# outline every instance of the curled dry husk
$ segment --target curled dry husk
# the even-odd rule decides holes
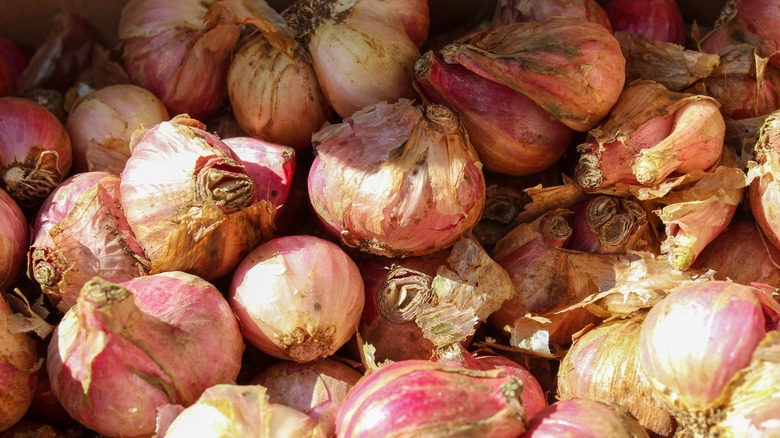
[[[428,101],[448,106],[459,114],[471,141],[485,168],[490,171],[513,175],[526,175],[545,170],[559,160],[569,146],[574,131],[559,121],[551,119],[548,112],[523,94],[502,84],[483,77],[459,65],[446,64],[432,51],[428,51],[416,62],[414,72],[415,86]]]
[[[768,330],[764,304],[760,295],[767,293],[753,287],[725,281],[712,280],[676,287],[649,311],[642,325],[639,341],[639,360],[642,371],[649,380],[658,398],[677,419],[682,430],[697,436],[705,436],[722,417],[723,407],[727,405],[732,380],[743,369],[749,365],[754,351]],[[766,309],[775,314],[777,310]]]
[[[269,402],[266,388],[260,385],[219,384],[206,389],[194,404],[184,409],[174,406],[164,406],[158,417],[156,436],[162,438],[187,438],[195,436],[243,437],[252,438],[280,437],[321,438],[326,436],[320,426],[312,419],[305,414],[294,409],[280,404]]]
[[[643,438],[648,437],[648,433],[625,408],[617,404],[581,398],[574,398],[557,401],[531,419],[527,432],[522,436],[529,438],[558,437],[562,436]]]
[[[755,350],[750,364],[736,380],[726,408],[724,418],[716,425],[715,430],[725,436],[734,436],[767,437],[780,435],[780,420],[777,413],[780,412],[780,332],[772,331],[767,333],[762,341]]]
[[[687,49],[681,45],[654,40],[640,35],[632,36],[624,32],[617,32],[615,35],[621,45],[626,61],[626,82],[630,83],[638,79],[654,81],[673,91],[682,91],[703,79],[710,77],[719,65],[720,56]]]
[[[777,181],[780,176],[780,139],[778,129],[780,129],[780,111],[775,111],[766,118],[759,131],[759,138],[754,147],[753,151],[755,161],[748,162],[748,176],[750,183],[748,199],[751,211],[757,223],[763,232],[764,236],[776,247],[780,248],[780,223],[775,212],[780,202],[780,186]]]
[[[244,345],[237,321],[224,297],[213,285],[193,275],[180,272],[167,272],[132,280],[120,284],[108,282],[97,277],[83,286],[77,304],[66,313],[50,341],[46,363],[51,386],[58,399],[71,416],[87,427],[107,436],[135,436],[152,434],[155,428],[156,408],[168,404],[190,405],[211,385],[234,382],[239,372]]]
[[[362,376],[360,372],[346,364],[332,359],[322,359],[317,361],[303,364],[287,361],[277,362],[265,368],[262,373],[252,380],[250,384],[259,384],[266,388],[268,396],[270,402],[284,405],[298,410],[308,415],[319,424],[326,436],[335,436],[335,423],[338,412],[349,391]]]
[[[600,24],[612,32],[612,27],[606,13],[599,3],[595,0],[498,0],[492,22],[496,25],[504,25],[519,22],[526,22],[555,17],[560,17],[575,20],[587,21]]]
[[[676,428],[675,420],[655,397],[650,383],[641,371],[638,358],[640,333],[642,317],[637,314],[629,318],[611,320],[588,331],[577,338],[562,360],[559,368],[557,382],[557,395],[559,399],[578,398],[594,399],[621,405],[629,411],[641,425],[658,436],[671,436]]]
[[[0,292],[6,292],[24,267],[24,261],[29,242],[29,231],[26,217],[18,205],[9,194],[0,188],[0,234]]]
[[[521,404],[522,381],[505,371],[500,369],[484,371],[446,365],[430,361],[404,360],[383,366],[362,379],[353,387],[339,412],[337,423],[338,437],[389,436],[489,436],[497,438],[516,437],[525,430],[526,415]]]
[[[75,305],[82,286],[96,276],[115,282],[121,282],[148,274],[149,263],[128,224],[119,202],[119,176],[106,172],[86,172],[77,174],[64,181],[44,202],[39,210],[33,225],[33,241],[28,251],[27,272],[28,277],[39,284],[42,291],[63,313]]]
[[[617,101],[624,86],[625,74],[625,61],[618,40],[602,25],[559,18],[551,18],[524,23],[517,23],[484,29],[441,49],[442,58],[448,63],[457,63],[487,78],[521,92],[550,113],[551,117],[578,131],[587,131],[606,115]]]
[[[740,216],[733,218],[729,225],[698,255],[691,269],[710,269],[714,271],[714,278],[721,280],[729,279],[738,283],[749,285],[754,282],[761,283],[780,288],[780,250],[769,242],[764,236],[753,218]]]
[[[673,271],[666,260],[644,250],[627,250],[622,254],[599,254],[576,251],[563,248],[572,231],[566,219],[567,211],[551,210],[533,221],[520,224],[497,243],[490,256],[508,272],[514,285],[514,296],[489,318],[489,323],[511,335],[511,346],[523,348],[541,355],[558,354],[557,347],[571,344],[571,336],[588,325],[610,315],[626,315],[641,308],[650,307],[661,299],[671,287],[696,281],[698,273]]]
[[[163,103],[151,92],[141,87],[130,84],[118,84],[105,87],[95,91],[78,100],[71,109],[66,124],[72,147],[74,172],[105,171],[120,175],[130,154],[129,145],[134,131],[139,128],[149,128],[161,122],[169,120],[169,115]]]
[[[231,53],[240,35],[240,27],[232,23],[222,23],[217,16],[207,13],[214,0],[187,0],[172,2],[161,0],[131,0],[122,9],[118,26],[118,35],[124,46],[124,66],[133,81],[151,91],[162,100],[171,114],[187,113],[198,120],[214,113],[224,102],[227,95],[227,84],[226,79]]]
[[[0,188],[4,189],[21,207],[35,207],[63,180],[70,170],[72,162],[72,153],[70,140],[66,130],[55,116],[38,103],[24,98],[6,97],[0,99],[0,166]]]
[[[255,202],[257,189],[242,163],[227,145],[204,130],[204,125],[182,114],[143,132],[138,132],[131,143],[131,153],[121,177],[120,187],[121,203],[128,222],[151,264],[151,273],[178,270],[189,272],[208,280],[219,278],[235,267],[244,255],[270,236],[273,225],[274,209],[269,201]]]
[[[723,150],[723,156],[719,164],[695,182],[680,186],[657,200],[663,207],[654,211],[664,224],[666,237],[661,246],[661,252],[667,255],[670,265],[677,270],[687,270],[708,244],[714,239],[728,226],[741,202],[748,183],[747,177],[741,167],[734,151],[726,145]]]
[[[3,389],[0,393],[0,432],[3,432],[15,424],[23,417],[33,400],[37,381],[37,376],[41,363],[39,359],[35,342],[27,333],[14,331],[12,323],[12,312],[6,300],[4,295],[0,295],[0,385]]]
[[[392,257],[400,257],[429,254],[449,246],[477,223],[485,203],[485,185],[480,163],[456,114],[441,105],[414,106],[411,101],[403,100],[395,104],[380,103],[365,108],[340,124],[327,126],[314,135],[316,156],[308,176],[309,198],[316,212],[327,228],[339,236],[343,243],[370,253]]]
[[[674,92],[655,82],[639,80],[629,85],[623,93],[608,117],[600,126],[590,131],[590,140],[577,147],[581,155],[575,171],[575,179],[580,186],[587,189],[596,189],[621,183],[650,186],[657,185],[670,175],[680,175],[696,170],[707,170],[721,158],[725,133],[725,123],[715,100],[707,96]]]

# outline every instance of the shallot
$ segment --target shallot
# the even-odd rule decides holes
[[[348,365],[332,359],[322,359],[317,361],[303,364],[287,361],[278,362],[269,366],[249,383],[265,386],[269,402],[284,405],[298,410],[308,415],[319,424],[325,434],[329,436],[335,435],[335,423],[338,412],[349,391],[363,375]]]
[[[647,0],[639,2],[631,0],[608,0],[603,3],[603,7],[615,32],[623,31],[633,35],[640,35],[660,41],[684,45],[685,41],[685,26],[681,12],[676,0]]]
[[[158,422],[157,436],[161,438],[189,438],[195,436],[233,437],[283,437],[322,438],[326,436],[320,427],[312,418],[293,408],[269,401],[266,389],[260,385],[248,385],[218,384],[205,390],[195,403],[179,412],[169,424],[165,424],[167,419]]]
[[[331,356],[355,334],[364,304],[364,287],[357,265],[337,244],[312,236],[283,236],[271,240],[253,249],[236,267],[230,286],[229,301],[241,325],[242,332],[248,341],[264,352],[273,356],[298,362],[307,362]]]
[[[64,179],[70,170],[72,162],[72,152],[70,139],[61,122],[41,105],[29,99],[13,97],[0,98],[0,188],[4,189],[21,207],[36,207]]]
[[[23,48],[13,41],[7,38],[0,37],[0,97],[4,97],[12,94],[15,90],[16,84],[21,74],[29,62],[29,56]]]
[[[308,176],[309,197],[315,211],[326,227],[337,235],[344,244],[371,253],[392,257],[400,257],[429,254],[449,246],[477,223],[485,202],[485,185],[480,162],[457,115],[446,107],[436,104],[417,106],[406,100],[393,104],[381,103],[364,108],[342,123],[325,127],[313,136],[316,155]]]
[[[753,287],[725,281],[711,280],[679,287],[650,309],[642,325],[639,337],[639,362],[642,371],[650,382],[655,394],[678,421],[682,432],[707,435],[718,421],[720,411],[726,404],[731,391],[730,383],[750,362],[754,351],[767,332],[766,320],[759,297],[760,291]]]
[[[62,182],[41,205],[33,224],[33,241],[29,248],[27,266],[28,277],[39,285],[43,293],[63,312],[76,304],[82,286],[94,277],[99,276],[108,281],[121,282],[148,274],[149,263],[128,224],[120,207],[119,176],[108,172],[85,172],[74,175]]]
[[[152,273],[180,270],[195,274],[207,280],[219,278],[232,270],[249,251],[269,236],[273,223],[274,211],[270,201],[257,201],[257,188],[244,165],[232,150],[214,135],[205,131],[203,124],[183,114],[146,130],[137,132],[130,145],[131,154],[122,173],[119,187],[121,204],[127,221],[150,262]]]
[[[496,4],[493,20],[493,24],[504,25],[519,22],[525,22],[554,17],[559,17],[576,20],[586,21],[601,24],[612,32],[612,28],[609,18],[600,3],[594,0],[499,0]]]
[[[564,436],[591,437],[640,438],[649,436],[646,430],[620,405],[583,398],[569,398],[554,403],[531,419],[526,432],[520,438],[540,438],[547,437],[552,438]]]
[[[355,385],[340,409],[337,421],[337,436],[341,438],[402,435],[407,436],[421,435],[438,436],[490,436],[495,438],[518,437],[525,429],[526,416],[521,403],[522,382],[507,371],[499,370],[482,371],[419,360],[404,360],[381,367],[361,380]]]
[[[40,366],[38,354],[34,340],[26,333],[22,333],[12,330],[11,318],[12,313],[4,296],[0,294],[0,385],[3,389],[0,393],[0,432],[5,431],[18,422],[25,414],[32,402],[35,392],[38,370]]]
[[[238,375],[244,346],[238,323],[224,297],[213,285],[193,275],[180,272],[168,272],[131,280],[120,284],[112,283],[97,277],[84,284],[76,306],[67,311],[49,343],[46,366],[53,391],[68,413],[87,427],[107,436],[131,436],[150,435],[155,431],[156,408],[169,404],[181,404],[187,406],[195,402],[207,388],[217,384],[232,383]]]
[[[119,175],[130,155],[129,145],[134,131],[140,128],[150,128],[170,118],[162,102],[153,93],[139,86],[128,84],[118,84],[99,89],[77,101],[71,109],[65,125],[72,143],[73,161],[74,172],[97,171],[107,171]]]
[[[6,292],[17,277],[22,271],[25,263],[24,259],[28,248],[29,240],[29,234],[27,220],[19,206],[4,190],[0,189],[0,292]]]
[[[186,0],[171,2],[164,0],[130,0],[122,9],[118,26],[118,35],[124,46],[124,66],[131,79],[159,97],[172,115],[186,113],[197,119],[203,119],[215,113],[227,98],[227,74],[231,52],[239,37],[239,30],[231,23],[222,23],[207,14],[214,0]]]

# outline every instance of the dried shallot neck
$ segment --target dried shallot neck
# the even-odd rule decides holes
[[[600,227],[606,223],[616,215],[618,209],[617,200],[608,196],[599,196],[588,203],[586,211],[586,220],[589,225],[594,228]]]
[[[196,181],[196,189],[199,200],[212,199],[227,213],[239,211],[249,206],[254,202],[256,194],[256,188],[252,180],[245,172],[240,164],[228,157],[208,162],[197,174]]]
[[[5,172],[2,178],[7,192],[13,196],[21,206],[30,207],[35,205],[57,187],[62,178],[63,174],[57,167],[58,159],[58,153],[54,151],[42,151],[35,163],[28,162],[12,164]]]
[[[453,111],[443,105],[431,104],[424,107],[424,117],[429,123],[430,127],[444,134],[453,134],[457,133],[461,126],[457,116]]]
[[[357,0],[297,0],[288,8],[282,13],[288,24],[295,32],[297,39],[302,42],[306,47],[310,35],[314,30],[326,21],[340,22],[351,8]]]
[[[124,300],[130,296],[129,291],[121,285],[104,280],[100,278],[96,278],[84,284],[81,294],[82,297],[98,307],[110,305]]]
[[[49,251],[51,250],[38,248],[32,251],[30,266],[33,279],[45,287],[52,287],[57,285],[60,281],[62,277],[62,272],[56,256]]]
[[[604,175],[599,166],[599,158],[594,154],[584,154],[579,158],[579,163],[575,171],[575,180],[580,187],[587,189],[593,189],[601,187],[604,181]]]
[[[542,219],[540,226],[540,231],[545,241],[551,245],[561,248],[572,234],[573,230],[565,217],[560,215],[549,215]]]
[[[431,301],[434,294],[431,287],[432,278],[423,272],[399,266],[393,266],[383,282],[377,289],[375,298],[380,315],[386,320],[398,324],[414,323],[419,310]]]

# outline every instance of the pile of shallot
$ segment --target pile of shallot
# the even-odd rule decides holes
[[[717,21],[691,12],[687,0],[494,0],[462,22],[432,0],[214,0],[128,0],[121,5],[111,44],[77,12],[56,15],[43,42],[31,48],[0,34],[0,388],[0,436],[263,437],[488,436],[495,438],[780,436],[780,32],[772,21],[780,16],[780,0],[741,0],[727,4]]]

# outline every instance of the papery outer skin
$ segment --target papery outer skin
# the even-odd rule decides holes
[[[256,189],[245,168],[233,151],[219,139],[203,130],[203,125],[186,117],[177,116],[169,122],[164,122],[152,128],[131,145],[132,153],[121,176],[120,188],[121,202],[128,222],[152,264],[152,273],[182,269],[210,281],[225,275],[239,263],[241,258],[270,234],[274,212],[270,203],[264,201],[248,204],[256,197]],[[231,169],[230,180],[240,185],[223,193],[230,196],[240,196],[241,202],[236,211],[228,212],[211,197],[200,192],[197,182],[204,169],[216,169]]]
[[[714,239],[728,226],[742,201],[747,184],[747,177],[740,166],[736,155],[730,147],[725,147],[723,160],[714,170],[689,187],[684,187],[663,197],[660,202],[669,204],[654,212],[665,225],[666,238],[661,245],[661,254],[667,254],[672,267],[679,270],[687,270],[703,250]]]
[[[754,146],[755,162],[748,162],[748,175],[751,181],[749,189],[748,199],[751,213],[765,236],[775,247],[780,248],[780,221],[777,220],[775,211],[780,200],[780,186],[777,180],[780,173],[780,111],[775,111],[766,118],[759,130],[759,137]]]
[[[469,436],[518,437],[525,429],[525,414],[519,402],[521,382],[504,371],[480,371],[417,360],[404,360],[383,366],[358,382],[353,388],[339,413],[337,424],[337,434],[338,438],[386,436],[441,436],[464,437]]]
[[[300,151],[311,147],[311,135],[333,118],[332,111],[320,88],[314,68],[301,56],[291,58],[275,48],[260,34],[249,39],[239,47],[233,58],[228,75],[228,90],[231,106],[240,125],[249,134],[267,141],[292,147]]]
[[[731,280],[738,283],[749,285],[753,282],[765,283],[780,289],[780,272],[777,268],[776,261],[780,259],[780,250],[773,245],[767,243],[761,235],[757,225],[753,219],[745,217],[735,217],[723,231],[711,242],[704,249],[696,259],[691,268],[695,270],[700,269],[711,269],[715,271],[714,275],[717,280]],[[744,262],[750,259],[750,263]]]
[[[427,99],[434,103],[445,105],[459,113],[470,139],[486,170],[513,175],[526,175],[539,172],[551,166],[564,154],[573,136],[573,130],[559,121],[551,119],[549,113],[524,95],[504,85],[487,79],[458,65],[447,65],[430,50],[415,64],[415,81]]]
[[[248,174],[256,185],[256,202],[266,200],[270,202],[274,208],[277,218],[287,199],[290,191],[295,170],[296,160],[295,150],[287,146],[271,143],[251,137],[234,137],[222,139],[224,143],[229,146],[242,162]]]
[[[567,436],[582,438],[614,437],[637,438],[648,437],[647,431],[619,405],[613,405],[589,399],[571,398],[556,402],[530,420],[527,431],[523,434],[521,438],[541,438],[546,437],[553,438]]]
[[[780,36],[777,32],[775,22],[780,16],[780,5],[770,0],[744,0],[737,2],[736,12],[724,25],[707,35],[702,45],[702,50],[710,51],[710,44],[715,45],[723,44],[717,42],[718,37],[737,44],[744,42],[754,45],[758,50],[759,55],[770,59],[773,64],[780,65],[780,58],[777,54],[780,49]],[[711,38],[714,42],[707,44]]]
[[[220,384],[207,389],[195,403],[182,411],[173,421],[166,430],[164,437],[171,438],[201,436],[205,435],[217,437],[245,437],[249,438],[284,437],[319,438],[325,436],[315,422],[304,414],[291,408],[268,402],[265,388],[259,385],[244,385]]]
[[[608,117],[596,128],[590,131],[591,140],[577,148],[582,154],[575,172],[575,178],[580,185],[587,188],[607,187],[619,183],[655,185],[671,174],[684,174],[694,170],[705,170],[717,162],[722,154],[725,131],[725,122],[719,111],[717,101],[707,96],[673,92],[654,82],[640,80],[632,83],[623,93]]]
[[[70,415],[87,427],[107,436],[132,436],[153,434],[155,428],[156,408],[170,403],[188,405],[194,403],[204,390],[215,384],[233,382],[239,373],[244,346],[238,323],[226,300],[213,285],[193,275],[180,272],[168,272],[136,279],[117,285],[98,279],[84,287],[77,305],[69,310],[56,330],[48,347],[47,368],[53,391]],[[102,308],[88,299],[90,286],[100,288],[125,288],[130,294],[123,300],[110,302]]]
[[[624,31],[632,35],[640,35],[660,41],[685,45],[685,24],[680,9],[675,0],[654,0],[641,2],[635,2],[623,0],[607,0],[603,7],[615,32]]]
[[[226,80],[231,51],[239,36],[238,29],[231,29],[229,25],[222,29],[219,24],[207,26],[206,13],[213,0],[188,0],[173,2],[162,0],[133,0],[128,2],[122,10],[118,26],[118,36],[124,44],[124,66],[128,74],[135,82],[151,91],[163,101],[171,115],[186,113],[197,119],[208,117],[226,100],[227,94]]]
[[[364,4],[357,2],[342,19],[332,20],[319,25],[311,34],[308,47],[314,69],[323,92],[333,109],[342,117],[347,117],[368,106],[385,101],[390,102],[405,98],[413,99],[416,95],[412,86],[412,70],[421,53],[406,34],[400,19],[391,8],[379,2]]]
[[[73,154],[73,172],[106,171],[119,175],[130,155],[129,145],[133,132],[139,128],[148,129],[161,122],[169,119],[168,113],[163,103],[151,92],[139,86],[128,84],[119,84],[105,87],[95,91],[75,103],[67,119],[66,126],[71,142]]]
[[[419,325],[415,323],[414,318],[420,305],[404,305],[403,309],[408,311],[409,320],[404,322],[395,321],[384,316],[380,307],[385,307],[379,302],[387,277],[400,272],[398,268],[409,271],[404,277],[415,276],[413,282],[423,281],[422,276],[429,282],[433,279],[439,266],[446,264],[449,251],[442,250],[429,255],[396,259],[374,256],[363,261],[360,265],[361,276],[364,282],[366,297],[364,309],[361,316],[361,322],[358,331],[363,341],[376,347],[375,360],[380,363],[387,360],[394,361],[412,359],[429,360],[433,357],[436,347],[431,341],[425,338]],[[398,295],[402,304],[413,301],[410,291]],[[431,298],[432,292],[429,288],[424,294],[421,290],[414,291],[429,298],[421,300],[424,304]],[[396,283],[409,286],[402,280]],[[386,335],[393,332],[393,336]],[[419,274],[411,272],[416,270]]]
[[[269,398],[269,402],[284,405],[298,410],[308,415],[319,424],[326,436],[335,436],[335,423],[338,411],[349,391],[363,375],[349,365],[330,359],[323,359],[314,362],[303,364],[287,361],[277,362],[264,369],[261,374],[251,380],[250,384],[258,384],[264,386]]]
[[[750,365],[745,374],[739,378],[730,396],[724,419],[717,424],[716,431],[726,436],[737,436],[754,438],[780,436],[780,418],[777,413],[780,412],[780,359],[778,355],[780,343],[780,332],[774,331],[768,333],[756,350]]]
[[[357,265],[337,244],[316,237],[300,235],[278,237],[255,248],[243,259],[234,272],[230,286],[229,301],[241,324],[243,334],[247,340],[264,352],[273,356],[298,362],[306,362],[332,355],[354,335],[365,302],[364,287]]]
[[[475,355],[474,360],[480,365],[482,370],[498,369],[516,377],[523,382],[523,390],[521,396],[521,401],[525,414],[528,419],[532,418],[538,413],[548,406],[546,395],[540,384],[533,374],[524,367],[516,362],[503,356],[495,355]]]
[[[379,0],[384,2],[389,6],[393,8],[398,15],[403,25],[405,32],[412,42],[419,48],[426,42],[429,33],[430,21],[430,8],[427,0]],[[366,3],[371,4],[367,0],[359,0]]]
[[[75,305],[82,286],[96,275],[111,282],[122,282],[148,274],[149,263],[127,222],[119,205],[119,176],[108,172],[85,172],[74,175],[62,182],[42,204],[35,218],[32,243],[27,254],[28,277],[40,285],[41,289],[62,313]]]
[[[396,104],[382,103],[365,108],[340,124],[323,128],[313,138],[317,154],[308,176],[309,197],[315,211],[326,227],[340,237],[344,244],[378,255],[400,257],[430,254],[450,245],[478,222],[485,202],[485,185],[480,163],[462,126],[448,126],[447,132],[440,132],[441,127],[423,117],[423,109],[404,100]],[[432,111],[440,111],[447,116],[455,115],[437,105]]]
[[[552,118],[559,120],[574,130],[585,132],[594,127],[599,120],[606,116],[617,100],[623,88],[625,77],[625,61],[619,43],[603,25],[560,18],[550,18],[526,23],[517,23],[485,29],[442,49],[441,53],[444,60],[449,63],[457,63],[487,78],[510,87],[524,94],[550,113]]]
[[[0,387],[4,388],[0,394],[0,432],[3,432],[18,422],[25,414],[34,398],[38,371],[40,364],[34,340],[27,333],[15,333],[10,330],[9,322],[12,312],[4,297],[0,295]]]
[[[612,26],[606,13],[600,4],[595,0],[498,0],[493,19],[493,25],[504,25],[519,22],[525,22],[554,17],[560,17],[575,20],[587,21],[600,24],[612,32]]]
[[[0,292],[6,292],[23,269],[25,262],[25,256],[29,241],[29,234],[27,220],[18,205],[10,195],[0,188],[0,224]]]
[[[672,436],[677,426],[672,416],[653,395],[653,390],[647,378],[642,374],[639,363],[639,336],[642,320],[620,319],[605,323],[592,329],[574,341],[561,362],[557,377],[557,399],[581,398],[597,400],[619,404],[629,411],[641,425],[658,436]]]
[[[0,98],[0,155],[0,187],[8,193],[22,207],[31,207],[39,204],[69,172],[72,162],[72,151],[69,136],[59,120],[42,106],[32,100],[13,97]],[[23,180],[19,181],[18,169],[24,170]],[[7,173],[12,169],[12,174]]]
[[[734,375],[749,364],[753,351],[766,333],[765,319],[760,305],[752,287],[724,281],[713,280],[684,286],[674,290],[651,309],[644,320],[640,334],[639,355],[641,368],[654,387],[657,396],[678,419],[683,427],[689,427],[690,416],[697,417],[708,411],[722,406],[724,402],[724,389]]]

